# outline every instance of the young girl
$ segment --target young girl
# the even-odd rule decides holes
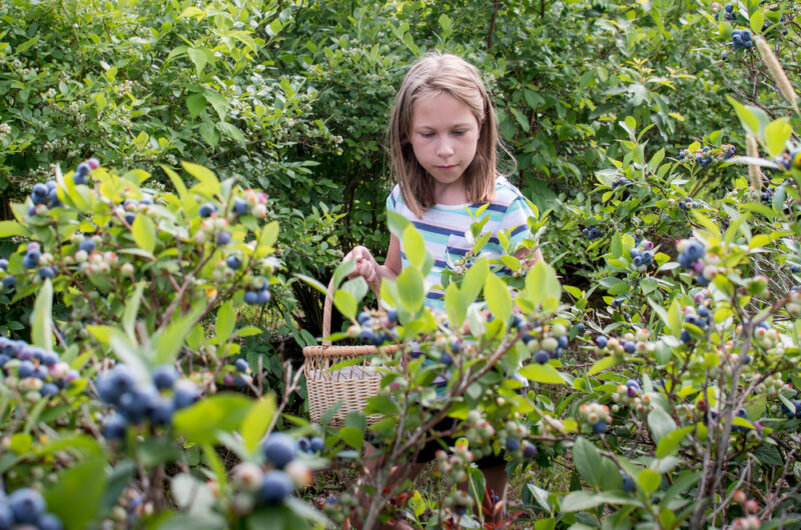
[[[386,202],[387,209],[399,213],[412,222],[423,237],[426,248],[435,261],[426,282],[434,288],[427,293],[426,304],[433,309],[441,306],[443,291],[439,288],[441,271],[473,247],[464,236],[473,221],[467,210],[474,214],[483,204],[490,203],[482,215],[490,217],[484,229],[493,233],[483,252],[490,257],[497,257],[502,251],[496,234],[502,231],[508,235],[513,248],[532,236],[527,224],[528,217],[533,214],[525,198],[496,168],[498,136],[496,115],[478,71],[473,65],[454,55],[428,55],[409,70],[396,96],[388,131],[392,170],[397,183]],[[363,276],[374,292],[379,293],[382,278],[395,279],[407,263],[402,242],[392,234],[385,263],[380,266],[366,247],[357,246],[344,259],[357,262],[351,277]],[[488,489],[503,498],[507,481],[503,457],[490,456],[477,462],[485,476]],[[540,251],[522,247],[514,254],[518,259],[541,260]],[[410,474],[419,474],[419,467]]]

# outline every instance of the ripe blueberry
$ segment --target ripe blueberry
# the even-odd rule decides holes
[[[227,257],[225,261],[228,267],[233,270],[237,270],[241,267],[241,263],[240,259],[236,256],[232,256]]]
[[[607,428],[607,424],[605,421],[601,420],[594,424],[592,428],[593,428],[593,432],[600,434],[606,432]]]
[[[4,276],[2,282],[3,288],[8,289],[14,288],[16,284],[16,277],[12,276]]]
[[[14,517],[15,523],[20,525],[29,524],[35,525],[38,521],[46,508],[45,500],[39,492],[30,488],[24,488],[14,491],[8,498],[8,505]]]
[[[200,393],[196,385],[190,381],[185,380],[177,382],[174,387],[173,404],[175,409],[178,410],[193,405],[200,397]]]
[[[262,446],[262,451],[266,459],[278,468],[282,468],[295,459],[297,452],[297,445],[294,439],[290,436],[284,433],[272,433]]]
[[[90,253],[95,250],[96,246],[95,240],[91,238],[87,238],[80,242],[79,249],[84,251]]]
[[[259,489],[259,497],[262,502],[270,504],[278,503],[283,501],[292,494],[293,487],[291,479],[285,472],[278,470],[272,470],[265,474]]]
[[[550,355],[547,351],[543,350],[538,350],[535,354],[533,358],[534,361],[539,364],[545,364],[551,359]]]
[[[231,236],[230,232],[222,231],[218,233],[217,241],[218,245],[223,246],[228,244],[231,240]]]
[[[152,373],[153,383],[158,390],[166,390],[172,388],[179,377],[177,370],[171,365],[165,364],[155,368]]]
[[[216,205],[211,202],[207,202],[200,206],[198,213],[202,218],[206,218],[210,216],[217,211]]]

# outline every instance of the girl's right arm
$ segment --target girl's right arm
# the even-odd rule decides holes
[[[401,271],[401,253],[399,240],[393,235],[391,235],[390,242],[385,263],[380,266],[366,247],[362,246],[358,246],[345,256],[344,261],[354,260],[356,263],[354,270],[348,277],[353,278],[360,276],[363,277],[374,293],[378,295],[380,291],[381,279],[386,278],[390,280],[395,280]]]

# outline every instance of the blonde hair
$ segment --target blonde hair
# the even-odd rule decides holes
[[[478,70],[471,64],[458,56],[447,54],[432,54],[420,59],[407,73],[395,98],[388,129],[388,140],[392,171],[399,185],[403,202],[417,217],[422,217],[423,209],[436,203],[434,195],[434,180],[417,161],[409,138],[412,125],[414,105],[422,97],[434,94],[447,94],[469,107],[479,126],[479,137],[475,157],[465,171],[463,177],[468,201],[472,203],[489,201],[494,199],[498,141],[497,118]]]

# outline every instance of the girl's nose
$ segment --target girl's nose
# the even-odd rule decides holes
[[[437,155],[441,157],[445,157],[450,156],[453,152],[453,148],[450,142],[446,139],[443,139],[438,142],[437,149]]]

